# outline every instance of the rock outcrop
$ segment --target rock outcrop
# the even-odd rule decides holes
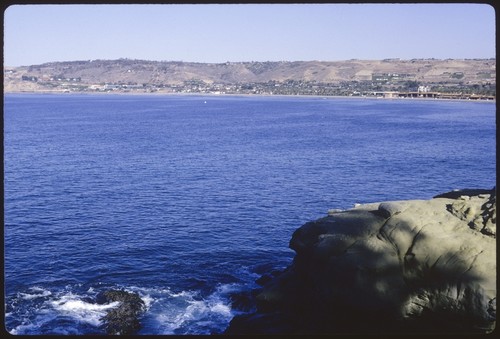
[[[137,294],[121,290],[110,290],[102,293],[98,296],[98,303],[103,303],[120,302],[120,304],[115,308],[110,309],[102,319],[105,330],[108,335],[128,335],[136,333],[141,327],[139,319],[140,315],[145,311],[145,305],[141,298]]]
[[[397,201],[359,205],[347,211],[331,210],[327,217],[307,223],[295,231],[289,245],[296,253],[293,264],[282,273],[265,284],[256,295],[257,312],[235,317],[225,333],[279,333],[488,333],[494,330],[496,315],[496,190],[453,191],[428,200]]]

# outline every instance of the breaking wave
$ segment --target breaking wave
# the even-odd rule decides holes
[[[97,294],[104,289],[92,287],[82,292],[78,292],[79,286],[61,291],[53,291],[39,287],[32,287],[7,299],[6,326],[9,333],[16,335],[28,335],[32,334],[55,335],[105,334],[102,321],[108,310],[118,306],[119,302],[100,304],[96,302]],[[137,293],[146,304],[146,311],[140,319],[142,327],[138,334],[215,334],[222,333],[235,313],[231,307],[229,295],[241,289],[241,285],[235,284],[219,285],[214,292],[204,297],[198,290],[176,292],[168,288],[116,287],[124,290]]]

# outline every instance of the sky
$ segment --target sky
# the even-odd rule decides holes
[[[36,65],[44,62],[122,58],[165,61],[204,62],[213,63],[252,61],[334,61],[354,59],[376,60],[389,58],[412,59],[428,58],[449,59],[495,58],[495,9],[487,4],[429,4],[193,4],[127,5],[13,5],[4,10],[4,66]]]

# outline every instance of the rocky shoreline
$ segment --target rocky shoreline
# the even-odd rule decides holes
[[[296,253],[293,263],[282,272],[274,271],[263,275],[256,281],[262,288],[233,294],[231,298],[232,308],[242,314],[233,317],[224,335],[341,334],[357,335],[378,334],[457,334],[482,335],[494,332],[496,320],[496,188],[458,190],[438,195],[429,200],[393,201],[358,205],[348,210],[330,210],[328,216],[305,224],[295,231],[289,245]],[[118,306],[109,310],[103,318],[103,328],[107,334],[135,334],[141,327],[140,319],[146,307],[138,294],[119,290],[110,290],[98,295],[97,304],[118,302]]]
[[[290,244],[296,255],[291,266],[282,272],[272,272],[258,281],[263,288],[234,297],[233,307],[246,313],[234,317],[224,334],[370,334],[374,333],[417,334],[484,334],[494,331],[496,318],[496,189],[492,189],[469,189],[445,193],[428,200],[395,201],[360,205],[346,211],[332,210],[326,217],[305,224],[294,232]]]

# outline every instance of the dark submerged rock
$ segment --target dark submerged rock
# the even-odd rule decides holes
[[[434,196],[433,198],[440,198],[457,199],[461,197],[462,196],[476,196],[484,194],[495,194],[495,187],[492,189],[467,189],[455,190]]]
[[[121,290],[109,290],[98,295],[97,300],[98,303],[102,303],[121,302],[116,308],[110,309],[102,319],[107,334],[112,335],[128,335],[136,333],[141,327],[139,318],[145,310],[145,305],[141,298],[137,294]]]
[[[245,291],[241,291],[230,294],[229,297],[231,304],[232,309],[237,311],[248,312],[255,311],[256,307],[255,297],[261,289],[257,289],[255,290]]]

